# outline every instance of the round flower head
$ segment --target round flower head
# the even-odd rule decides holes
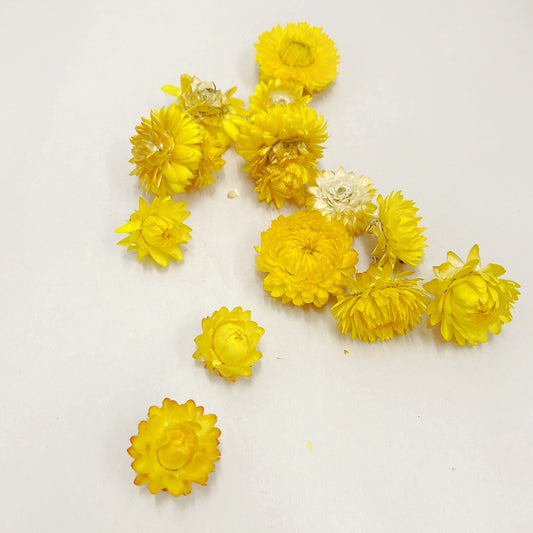
[[[244,107],[244,102],[232,96],[238,88],[234,87],[224,93],[216,88],[215,82],[209,81],[202,81],[196,77],[185,74],[180,77],[180,88],[170,85],[163,86],[162,90],[178,99],[177,105],[189,115],[208,129],[213,134],[223,135],[226,149],[235,139],[240,125],[247,113]]]
[[[238,138],[236,150],[247,162],[244,168],[256,182],[266,177],[268,183],[291,165],[292,187],[296,192],[295,196],[301,195],[302,188],[316,173],[317,159],[321,157],[323,149],[321,145],[327,138],[326,127],[323,118],[318,116],[315,110],[304,105],[294,105],[292,106],[274,106],[267,110],[257,112],[244,128]],[[267,187],[271,189],[270,197],[280,207],[288,197],[277,193],[275,187]],[[266,193],[265,200],[270,201]]]
[[[209,474],[214,470],[214,462],[219,460],[220,453],[217,447],[220,430],[215,427],[217,417],[213,414],[204,415],[204,408],[196,405],[193,400],[188,400],[184,405],[165,398],[161,407],[151,406],[148,412],[148,419],[139,423],[138,434],[130,439],[132,444],[127,453],[133,458],[132,467],[137,474],[134,481],[136,485],[148,484],[149,491],[153,494],[166,490],[175,497],[190,494],[192,483],[206,485]]]
[[[376,192],[370,179],[363,176],[357,176],[352,172],[346,173],[341,166],[336,172],[326,171],[319,172],[316,178],[316,186],[308,187],[307,209],[319,211],[329,219],[335,219],[341,221],[347,228],[350,233],[357,236],[363,233],[367,228],[376,207],[373,203],[373,199]]]
[[[506,271],[501,265],[489,264],[482,269],[480,265],[479,248],[477,244],[471,248],[465,264],[454,252],[447,252],[447,262],[433,268],[436,278],[423,286],[434,298],[428,306],[427,312],[429,316],[427,328],[440,324],[440,331],[444,340],[449,341],[454,337],[460,346],[468,343],[473,345],[487,341],[489,332],[495,335],[499,334],[503,323],[512,321],[511,310],[518,297],[520,285],[514,281],[499,279]]]
[[[258,270],[267,274],[263,282],[264,289],[274,297],[279,297],[283,303],[291,302],[298,306],[311,303],[318,307],[325,305],[330,295],[342,293],[346,277],[353,275],[358,258],[357,253],[351,246],[353,239],[339,221],[329,221],[318,212],[298,211],[287,217],[281,216],[273,221],[271,227],[261,234],[261,245],[255,249],[259,254],[256,260]]]
[[[273,106],[284,105],[297,105],[306,104],[311,101],[311,96],[303,96],[303,86],[297,83],[285,80],[276,79],[272,79],[265,82],[260,82],[256,87],[255,94],[249,97],[250,105],[250,111],[255,112],[267,109]]]
[[[151,190],[157,196],[166,196],[182,192],[190,182],[193,177],[193,173],[197,170],[202,156],[201,145],[203,139],[200,128],[175,105],[158,110],[152,110],[150,119],[142,118],[141,124],[135,127],[137,134],[131,138],[133,158],[129,161],[137,166],[130,174],[139,176],[140,184],[144,183],[145,191]]]
[[[137,250],[137,260],[141,260],[147,255],[162,267],[166,267],[170,260],[183,260],[183,255],[179,245],[189,241],[191,228],[182,223],[190,214],[186,209],[187,205],[184,201],[175,203],[170,196],[164,199],[156,197],[149,206],[143,198],[139,198],[139,209],[132,214],[129,222],[115,230],[116,233],[130,233],[127,237],[118,242],[118,245],[127,245],[129,250]]]
[[[337,321],[337,325],[341,330],[343,334],[350,333],[353,339],[357,338],[367,342],[373,342],[379,339],[384,341],[392,339],[394,335],[401,335],[410,330],[421,321],[421,317],[427,305],[428,297],[418,283],[421,279],[405,279],[413,272],[406,272],[395,274],[390,263],[382,267],[371,264],[367,272],[356,274],[356,279],[350,279],[347,283],[347,291],[337,297],[337,303],[332,306],[331,311]]]
[[[210,133],[206,128],[202,127],[203,140],[201,146],[202,156],[198,168],[194,173],[191,182],[186,189],[199,189],[204,186],[209,185],[215,181],[213,175],[223,167],[226,162],[221,158],[226,149],[226,144],[223,136],[219,133]]]
[[[195,342],[198,348],[193,355],[194,359],[204,362],[205,369],[216,371],[220,375],[228,378],[235,382],[238,376],[252,376],[251,365],[255,364],[263,355],[255,348],[265,330],[251,320],[251,312],[238,307],[229,312],[226,306],[222,308],[202,320],[202,327],[203,333],[195,338]]]
[[[327,87],[335,78],[339,61],[339,57],[333,41],[320,28],[311,26],[307,23],[291,23],[282,28],[278,25],[259,36],[258,42],[255,46],[256,50],[256,60],[259,65],[261,79],[266,80],[270,79],[291,80],[302,85],[309,94],[321,91]]]
[[[378,241],[372,255],[379,260],[380,265],[390,262],[394,265],[397,261],[414,266],[418,266],[424,254],[422,250],[425,246],[426,238],[420,234],[426,229],[418,226],[421,217],[415,217],[418,210],[412,201],[404,199],[401,192],[392,192],[385,199],[379,194],[377,198],[379,219],[371,225],[370,231],[377,236]]]

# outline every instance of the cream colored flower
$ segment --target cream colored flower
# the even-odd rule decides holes
[[[311,186],[306,190],[309,194],[306,204],[308,209],[320,211],[327,218],[341,221],[347,228],[350,233],[357,236],[361,234],[367,229],[376,207],[373,202],[376,191],[370,179],[364,176],[357,176],[352,172],[345,172],[342,166],[336,172],[330,171],[319,172],[316,178],[316,186]]]

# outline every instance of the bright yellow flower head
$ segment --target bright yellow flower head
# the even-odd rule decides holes
[[[282,28],[278,25],[259,36],[256,46],[256,60],[259,64],[261,80],[271,79],[290,80],[303,85],[306,91],[311,94],[321,91],[327,87],[335,78],[339,61],[339,57],[333,41],[325,34],[321,28],[311,26],[307,23],[291,23]]]
[[[131,138],[133,158],[129,161],[137,166],[130,174],[138,175],[146,190],[150,190],[156,195],[162,197],[182,192],[189,183],[193,177],[193,173],[197,170],[202,156],[201,145],[203,139],[200,128],[176,106],[174,105],[160,110],[152,110],[150,119],[142,118],[141,124],[135,127],[137,134]]]
[[[271,227],[261,234],[261,245],[255,249],[260,254],[257,258],[257,270],[267,273],[263,283],[264,289],[274,297],[280,297],[283,303],[291,302],[298,306],[311,303],[318,307],[325,305],[330,295],[342,293],[346,278],[353,275],[358,258],[357,252],[351,246],[353,240],[342,223],[335,221],[329,221],[318,212],[298,211],[287,217],[281,216],[273,221]]]
[[[195,342],[198,348],[193,355],[194,359],[204,362],[205,369],[216,371],[220,375],[228,378],[235,382],[238,376],[252,376],[251,365],[255,364],[263,355],[255,348],[264,333],[264,329],[251,320],[251,312],[238,307],[230,311],[226,307],[222,308],[202,320],[202,327],[203,333],[195,338]]]
[[[244,102],[232,96],[238,88],[234,87],[224,93],[216,88],[215,82],[209,81],[202,81],[196,77],[185,74],[180,77],[180,88],[170,85],[163,86],[162,91],[178,98],[177,105],[188,115],[207,128],[210,133],[222,135],[227,148],[236,137],[238,133],[239,127],[247,113],[244,107]]]
[[[260,82],[256,87],[255,94],[249,97],[250,105],[250,111],[255,112],[268,109],[273,106],[284,105],[297,105],[306,104],[311,101],[311,96],[303,96],[303,85],[289,81],[277,79],[272,79],[265,82]]]
[[[401,192],[392,192],[385,199],[379,194],[377,198],[379,219],[371,226],[370,231],[377,236],[378,242],[371,255],[379,259],[379,266],[389,262],[394,264],[398,261],[414,266],[418,266],[423,257],[426,238],[420,234],[426,229],[417,226],[422,217],[415,217],[418,210],[412,201],[404,199]]]
[[[217,447],[220,430],[215,427],[217,417],[213,414],[204,415],[204,408],[196,405],[192,399],[181,405],[175,401],[165,398],[161,407],[151,406],[148,412],[148,419],[139,423],[138,434],[130,439],[132,445],[128,450],[128,454],[133,458],[132,467],[137,474],[134,483],[138,485],[147,484],[150,492],[155,494],[162,490],[167,491],[175,497],[190,494],[192,483],[206,485],[209,474],[214,470],[214,462],[219,460],[220,453]]]
[[[520,285],[514,281],[499,279],[506,271],[501,265],[489,264],[481,269],[478,244],[472,247],[465,263],[453,252],[448,252],[447,261],[434,269],[436,278],[424,285],[425,289],[436,298],[428,306],[427,312],[429,318],[426,326],[431,327],[440,324],[440,332],[445,340],[449,341],[454,337],[460,346],[468,343],[474,345],[480,342],[487,342],[488,332],[495,335],[499,334],[503,323],[512,321],[511,310],[518,297]]]
[[[347,291],[337,297],[337,303],[332,306],[331,311],[337,321],[337,325],[341,330],[343,334],[350,333],[353,339],[357,338],[367,342],[373,342],[379,339],[384,341],[392,339],[394,335],[401,335],[412,329],[419,322],[428,302],[428,296],[419,285],[419,279],[404,279],[413,272],[406,272],[394,274],[392,265],[389,263],[382,267],[371,265],[367,272],[357,274],[355,280],[351,279],[347,284]]]
[[[376,192],[370,179],[364,176],[357,176],[352,172],[345,172],[341,166],[336,172],[330,171],[321,171],[315,179],[316,185],[307,189],[308,195],[306,205],[308,209],[320,211],[326,218],[340,220],[347,228],[350,233],[356,236],[362,234],[367,228],[376,209],[373,200]]]
[[[204,186],[209,185],[215,181],[213,175],[223,167],[226,162],[221,158],[227,147],[223,135],[219,133],[211,133],[202,126],[203,140],[201,145],[202,157],[200,161],[198,169],[194,173],[191,182],[187,189],[199,189]]]
[[[301,197],[302,188],[316,173],[317,160],[322,156],[323,147],[321,144],[327,139],[326,128],[323,118],[318,116],[315,110],[304,105],[292,105],[290,106],[274,106],[264,111],[257,112],[244,128],[238,138],[236,150],[247,162],[244,168],[257,183],[263,179],[267,182],[266,188],[270,189],[270,197],[280,207],[285,199],[293,199]],[[290,168],[290,180],[294,183],[288,188],[285,183],[276,193],[276,187],[269,184],[279,183],[279,174]],[[269,201],[269,195],[265,192],[260,198]],[[295,190],[294,197],[287,194],[289,189]],[[260,193],[265,184],[257,188]],[[300,200],[295,200],[301,204]]]
[[[183,202],[174,202],[171,197],[162,198],[156,197],[149,206],[143,198],[139,198],[139,209],[132,214],[128,223],[115,230],[116,233],[130,233],[127,237],[118,242],[118,245],[127,245],[129,250],[136,250],[139,261],[147,255],[162,267],[166,267],[170,260],[183,260],[183,255],[179,245],[189,241],[191,228],[182,222],[191,214],[186,210],[187,204]]]

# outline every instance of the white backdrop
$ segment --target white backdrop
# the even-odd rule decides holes
[[[531,185],[533,5],[529,0],[404,1],[210,2],[105,0],[40,2],[1,0],[0,9],[1,70],[3,259],[1,263],[0,506],[4,532],[184,531],[533,532],[532,359],[526,325],[533,319],[531,300]],[[137,207],[139,191],[131,172],[129,139],[141,117],[173,100],[159,89],[185,73],[216,82],[222,90],[238,85],[237,96],[247,101],[257,82],[254,43],[261,32],[292,20],[323,27],[335,42],[341,57],[338,77],[331,88],[314,99],[313,105],[328,121],[329,138],[320,167],[333,170],[339,167],[369,176],[382,194],[400,189],[419,206],[428,241],[425,260],[416,272],[428,280],[451,248],[462,257],[478,242],[483,263],[500,263],[523,288],[512,322],[484,345],[460,348],[421,326],[408,335],[385,343],[364,344],[340,335],[328,311],[283,306],[262,290],[262,276],[256,271],[254,245],[279,211],[258,201],[240,160],[232,150],[215,186],[188,196],[192,239],[185,248],[185,261],[165,270],[142,264],[120,246],[115,231]],[[149,408],[167,396],[181,402],[191,398],[219,417],[221,458],[206,487],[194,486],[191,496],[177,498],[134,486],[127,446]],[[232,384],[209,374],[191,357],[202,318],[222,306],[243,306],[266,331],[259,345],[263,355],[251,379]],[[362,269],[370,243],[358,242]],[[225,194],[236,187],[242,195],[230,201]]]

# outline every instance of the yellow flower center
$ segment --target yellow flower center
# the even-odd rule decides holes
[[[295,40],[287,40],[281,47],[279,53],[280,58],[287,66],[300,68],[309,66],[315,61],[310,46],[303,42]]]
[[[249,350],[247,337],[239,324],[232,322],[227,322],[217,327],[214,333],[212,342],[214,350],[222,362],[228,364],[232,364],[237,363],[246,356]]]
[[[173,225],[168,219],[155,215],[150,215],[144,221],[141,229],[142,235],[146,242],[153,246],[160,247],[164,247],[172,244],[172,233]]]
[[[270,99],[273,104],[289,104],[293,103],[295,99],[294,96],[285,91],[281,90],[275,90],[270,94]]]
[[[178,470],[187,464],[192,458],[198,446],[198,438],[194,430],[186,425],[183,424],[174,428],[168,429],[163,433],[157,453],[159,463],[165,468],[169,470]]]

